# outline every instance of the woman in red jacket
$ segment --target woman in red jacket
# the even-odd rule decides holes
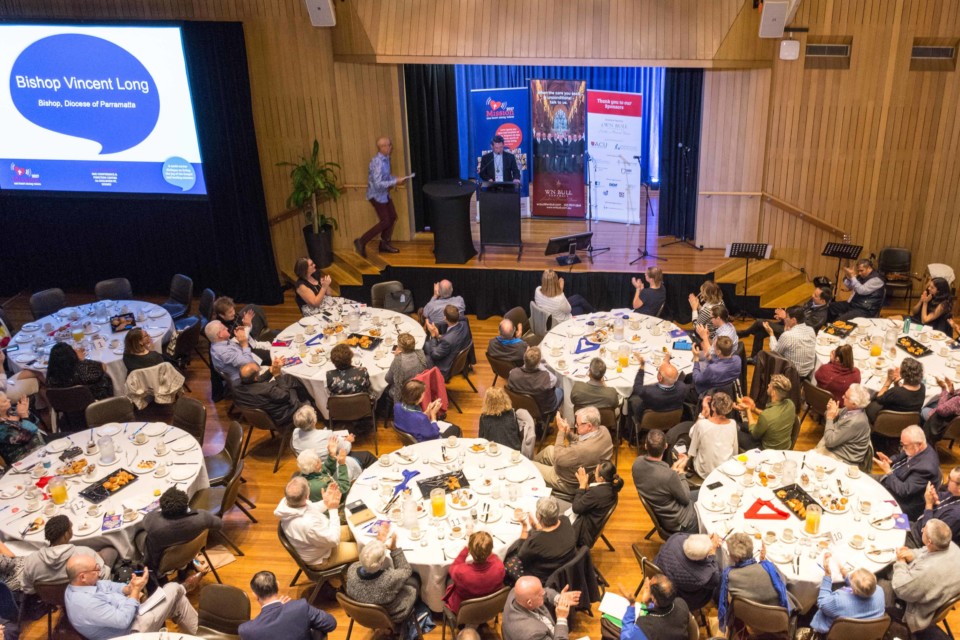
[[[853,351],[851,345],[840,345],[830,353],[830,361],[816,370],[815,375],[816,382],[818,387],[830,392],[838,403],[843,407],[843,397],[850,385],[861,382],[861,373],[854,365]]]
[[[452,612],[457,613],[463,601],[488,595],[500,589],[503,585],[505,570],[502,560],[497,556],[492,554],[494,540],[487,531],[477,531],[470,535],[467,545],[459,554],[450,566],[449,573],[451,582],[443,599]],[[473,561],[467,562],[468,553]]]

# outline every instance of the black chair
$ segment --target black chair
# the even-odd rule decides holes
[[[640,496],[641,503],[651,520],[654,526],[646,535],[645,539],[649,540],[655,532],[657,533],[663,541],[667,541],[672,534],[663,527],[655,511],[644,498]]]
[[[241,458],[241,453],[243,438],[243,428],[237,421],[232,421],[228,428],[223,447],[220,451],[204,458],[204,462],[211,486],[224,486],[233,474]],[[251,508],[256,508],[256,504],[248,498],[242,494],[238,494],[238,499]],[[237,507],[252,521],[256,521],[242,504],[238,503]]]
[[[225,640],[238,637],[238,629],[239,625],[250,620],[251,607],[249,598],[244,591],[234,586],[218,584],[206,586],[200,591],[198,609],[198,625],[197,636],[209,640]]]
[[[533,330],[531,323],[526,311],[523,307],[518,306],[511,309],[503,315],[503,319],[509,319],[513,324],[515,328],[522,325],[523,331],[522,338],[531,346],[539,345],[542,341],[542,337],[537,335]]]
[[[661,569],[651,561],[647,559],[643,553],[639,543],[632,543],[632,550],[642,573],[641,580],[636,589],[634,595],[635,598],[639,593],[646,581],[648,579],[656,575],[662,575],[663,573]]]
[[[373,433],[375,448],[375,454],[379,455],[377,430],[375,410],[376,402],[368,393],[357,393],[345,395],[331,395],[328,399],[328,425],[333,431],[335,422],[345,422],[354,423],[369,418],[373,424]]]
[[[222,517],[235,506],[241,509],[254,524],[258,521],[237,503],[240,485],[242,481],[243,461],[239,460],[232,476],[227,481],[226,485],[201,489],[194,494],[190,501],[191,508],[207,510],[214,515]],[[223,529],[211,532],[222,538],[240,557],[245,555],[235,543],[227,536]]]
[[[601,587],[605,587],[607,583],[595,568],[589,552],[590,548],[584,545],[579,547],[573,557],[550,575],[544,583],[544,587],[552,588],[559,592],[567,585],[574,591],[581,591],[580,599],[575,609],[571,609],[571,616],[574,610],[586,613],[592,617],[591,604],[599,601],[602,594]]]
[[[544,441],[549,430],[548,416],[542,413],[536,400],[531,395],[513,391],[505,385],[504,390],[510,399],[514,410],[524,409],[528,411],[534,420],[536,425],[541,429],[541,443]]]
[[[246,457],[249,445],[254,429],[262,429],[271,432],[271,437],[275,437],[278,432],[281,434],[281,440],[275,460],[273,472],[276,473],[279,468],[282,455],[292,436],[292,426],[281,427],[275,424],[272,418],[265,411],[258,409],[244,408],[240,407],[240,411],[244,419],[250,427],[249,429],[242,449],[241,458]]]
[[[450,370],[449,376],[445,379],[445,383],[449,383],[455,375],[461,375],[468,383],[474,393],[478,393],[477,389],[469,378],[469,368],[467,363],[470,352],[474,346],[470,344],[456,355]],[[448,395],[448,399],[455,407],[459,413],[463,413],[460,407],[452,396],[449,387],[447,389]]]
[[[83,385],[77,385],[69,387],[47,389],[47,399],[51,407],[52,432],[59,432],[59,421],[63,421],[68,430],[78,430],[87,428],[85,413],[86,408],[94,402],[94,398],[89,388]]]
[[[911,308],[913,281],[913,275],[911,271],[912,255],[910,250],[902,247],[885,247],[880,251],[877,261],[877,270],[884,279],[886,296],[893,291],[902,291],[907,302],[907,309]]]
[[[791,436],[791,450],[795,447],[800,434],[801,428],[801,422],[798,416],[795,416],[795,420],[794,425],[792,429]]]
[[[32,294],[29,302],[33,318],[37,320],[58,311],[66,306],[66,298],[62,289],[58,288],[51,288]]]
[[[200,295],[198,306],[198,310],[202,327],[204,327],[208,322],[214,318],[214,304],[216,297],[215,292],[209,288],[205,288]]]
[[[180,329],[177,335],[172,354],[168,355],[165,354],[164,359],[174,365],[181,374],[186,378],[188,373],[188,368],[192,355],[198,348],[201,332],[201,322],[198,316],[193,318],[189,318],[192,322],[184,323],[184,327]],[[183,387],[189,392],[191,391],[185,381]]]
[[[375,308],[388,309],[399,313],[408,314],[413,313],[416,309],[412,293],[399,281],[388,281],[375,284],[371,287],[371,306]]]
[[[743,341],[738,341],[735,356],[741,359],[741,371],[739,377],[740,388],[745,391],[748,387],[747,385],[748,381],[747,370],[748,365],[747,362],[747,357],[745,347]]]
[[[189,567],[200,553],[203,556],[214,575],[218,583],[222,584],[222,580],[207,553],[207,543],[209,530],[204,530],[195,538],[186,542],[169,546],[163,549],[156,570],[157,577],[162,578],[173,572]]]
[[[131,300],[133,297],[132,287],[128,279],[120,277],[99,281],[95,286],[95,294],[98,300]]]
[[[602,540],[611,552],[617,551],[606,537],[603,531],[613,514],[618,504],[618,499],[610,508],[601,521],[597,538],[596,538],[588,545],[592,548],[596,545],[597,539]]]
[[[204,404],[196,399],[182,394],[175,404],[171,421],[172,425],[185,431],[196,439],[201,446],[204,441],[207,412]]]
[[[665,433],[671,428],[680,423],[683,413],[683,408],[670,411],[661,411],[645,410],[642,415],[640,422],[636,429],[636,439],[635,444],[638,454],[640,453],[640,441],[639,434],[644,431],[648,431],[656,429],[663,431]]]
[[[171,316],[175,320],[179,319],[188,315],[192,301],[193,283],[192,279],[182,274],[177,274],[172,277],[168,300],[161,305]]]
[[[126,423],[135,421],[134,405],[127,398],[122,397],[113,397],[91,403],[85,409],[85,416],[88,427],[96,427],[111,423]]]
[[[485,355],[491,368],[494,373],[494,379],[490,386],[496,386],[497,380],[501,378],[508,380],[510,371],[517,366],[513,362],[490,356],[488,352]]]

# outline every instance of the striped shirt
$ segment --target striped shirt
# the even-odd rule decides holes
[[[816,335],[813,329],[802,323],[785,330],[779,338],[774,335],[770,336],[770,350],[790,361],[797,369],[800,378],[807,378],[813,370],[816,364]]]

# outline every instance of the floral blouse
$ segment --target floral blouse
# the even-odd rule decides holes
[[[19,421],[9,418],[0,419],[0,455],[6,462],[8,466],[18,461],[35,448],[44,444],[44,440],[37,427],[32,421],[25,419]]]
[[[371,383],[369,375],[367,371],[364,367],[352,367],[348,369],[342,370],[335,369],[327,372],[327,387],[331,395],[346,395],[358,393],[369,393],[371,389]]]

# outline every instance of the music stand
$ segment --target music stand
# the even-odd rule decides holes
[[[559,256],[555,259],[560,266],[571,266],[581,262],[580,258],[575,254],[577,250],[586,251],[591,245],[593,233],[591,232],[572,234],[572,235],[556,237],[549,239],[544,255],[552,255],[566,252],[566,255]]]
[[[835,279],[835,283],[838,288],[841,281],[839,277],[843,260],[854,260],[858,259],[864,247],[843,242],[828,242],[822,251],[821,255],[825,257],[838,258],[838,264]]]
[[[772,248],[766,243],[731,243],[727,248],[725,253],[726,257],[735,258],[745,258],[745,264],[744,296],[748,295],[749,277],[749,261],[752,259],[768,259]]]

